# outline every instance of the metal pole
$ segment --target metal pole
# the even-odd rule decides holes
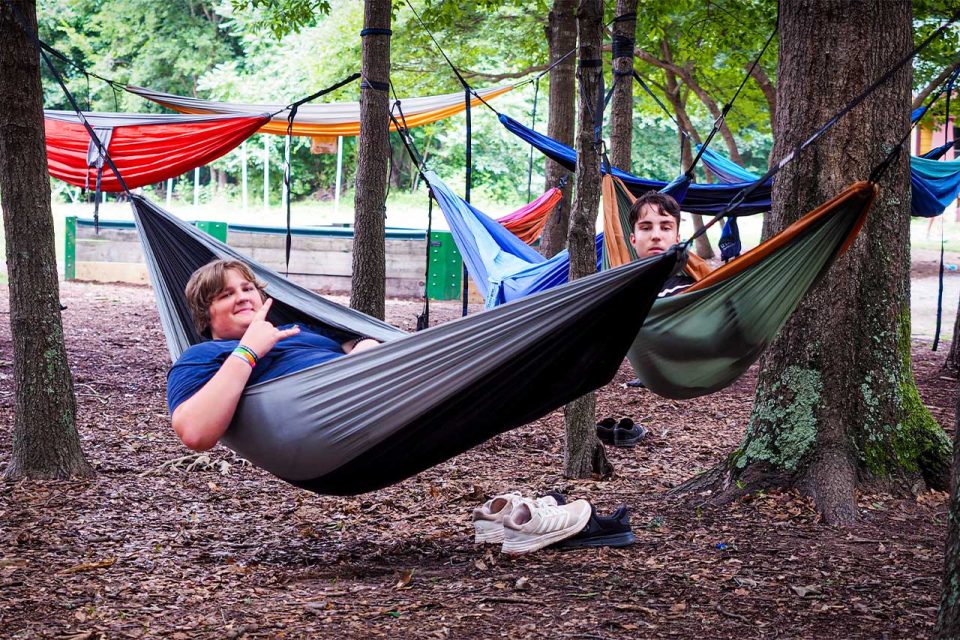
[[[264,144],[263,153],[264,176],[263,207],[265,213],[269,212],[269,135],[264,134],[263,138]]]
[[[287,176],[282,193],[282,208],[286,211],[288,201],[290,197],[289,189],[292,182],[292,167],[290,163],[290,155],[291,151],[290,144],[290,136],[284,136],[285,148],[284,154],[286,166]]]
[[[166,208],[169,210],[171,206],[172,199],[173,183],[173,178],[168,178],[166,182]]]
[[[241,158],[242,166],[241,170],[242,178],[242,210],[246,211],[248,207],[248,172],[247,159],[246,142],[241,143]]]
[[[343,137],[338,135],[337,142],[337,159],[336,172],[335,195],[335,206],[334,213],[338,213],[341,193],[342,173],[343,149]]]
[[[194,171],[194,182],[193,199],[193,203],[194,207],[198,207],[199,203],[200,172],[200,168],[198,166]]]

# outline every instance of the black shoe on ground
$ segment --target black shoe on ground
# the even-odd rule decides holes
[[[636,539],[630,527],[629,515],[625,506],[618,507],[610,516],[602,517],[597,515],[595,508],[591,504],[591,516],[586,526],[574,536],[558,543],[554,546],[561,549],[592,548],[603,547],[623,547],[634,543]]]
[[[647,429],[640,425],[635,424],[630,418],[624,418],[613,428],[613,438],[611,444],[616,447],[633,447],[647,435]]]
[[[615,418],[611,417],[607,417],[596,424],[596,432],[599,440],[604,443],[614,445],[615,430],[618,424]]]

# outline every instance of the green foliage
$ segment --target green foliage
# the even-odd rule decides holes
[[[260,27],[268,28],[278,40],[289,33],[298,31],[306,26],[313,26],[319,16],[328,14],[330,10],[330,3],[326,0],[232,0],[232,5],[235,10],[250,11],[256,15],[255,23]]]

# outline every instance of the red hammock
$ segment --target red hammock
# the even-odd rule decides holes
[[[563,197],[561,189],[553,187],[535,200],[514,212],[497,219],[500,224],[527,244],[532,245],[540,236],[550,214]]]
[[[249,116],[212,116],[116,113],[84,114],[105,147],[130,189],[163,181],[204,165],[226,154],[248,138],[271,118],[268,114]],[[98,167],[102,167],[101,190],[105,192],[121,192],[122,188],[110,168],[101,158],[86,129],[74,112],[47,110],[44,115],[49,174],[73,185],[93,189],[96,185]]]

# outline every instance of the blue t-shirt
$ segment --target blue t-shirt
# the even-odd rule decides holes
[[[339,343],[311,329],[301,326],[300,333],[280,341],[265,355],[260,358],[248,381],[248,385],[273,379],[289,373],[302,370],[341,356],[345,355]],[[196,393],[214,376],[239,343],[239,340],[211,340],[191,346],[180,357],[168,373],[167,401],[171,415],[177,407]],[[289,328],[294,325],[282,325],[279,329]]]

